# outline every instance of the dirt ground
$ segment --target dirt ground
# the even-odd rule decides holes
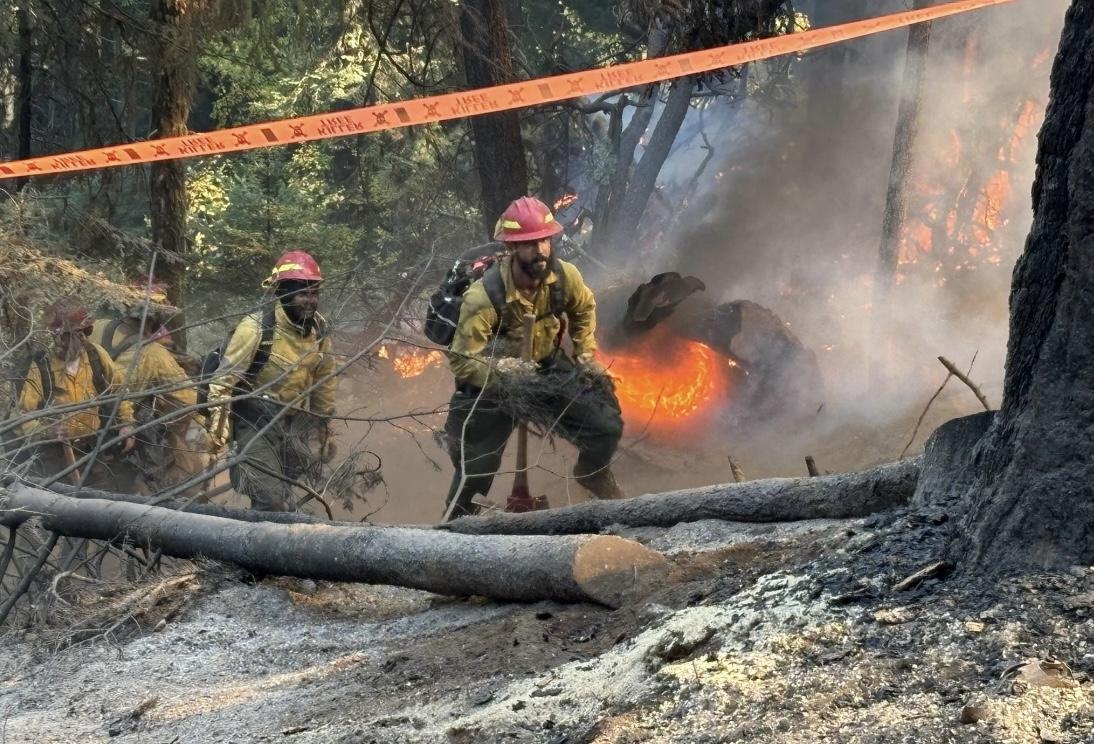
[[[906,592],[893,592],[893,583],[930,562],[948,527],[942,515],[898,512],[855,521],[760,525],[707,522],[625,532],[672,557],[674,582],[638,604],[613,610],[591,605],[502,604],[479,599],[454,600],[402,589],[267,579],[256,583],[224,569],[201,567],[193,577],[164,588],[162,601],[141,611],[142,633],[125,623],[111,636],[59,648],[65,628],[39,628],[6,636],[0,665],[0,742],[552,742],[615,744],[635,742],[1094,742],[1094,572],[1089,567],[978,586],[956,578],[929,580]],[[1064,662],[1066,666],[1025,664],[1030,660]]]

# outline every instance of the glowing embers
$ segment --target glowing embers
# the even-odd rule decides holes
[[[617,379],[616,388],[625,421],[632,432],[647,426],[654,430],[674,430],[697,423],[719,408],[728,397],[731,368],[737,366],[734,362],[703,343],[680,338],[664,327],[658,327],[627,347],[601,354],[601,360]]]
[[[381,346],[377,353],[378,358],[390,360],[394,371],[399,377],[406,379],[419,376],[431,367],[443,365],[445,361],[445,354],[438,350],[425,349],[399,344],[386,344]]]

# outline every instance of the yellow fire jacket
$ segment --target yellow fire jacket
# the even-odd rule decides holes
[[[108,385],[104,395],[113,395],[124,388],[123,382],[116,366],[102,348],[92,343],[87,343],[86,354],[81,357],[75,375],[70,375],[63,360],[53,354],[49,355],[48,362],[53,378],[53,397],[49,404],[51,408],[93,400],[97,395],[92,370],[87,354],[98,354],[102,361],[103,374]],[[61,435],[70,438],[82,438],[96,433],[100,429],[99,407],[93,406],[76,412],[42,417],[23,424],[23,433],[32,438],[48,438],[47,429],[58,424]],[[43,387],[40,371],[37,364],[32,363],[22,390],[20,400],[21,413],[27,413],[37,410],[42,403]],[[116,422],[120,425],[134,423],[132,402],[123,400],[118,407]],[[103,411],[107,416],[114,404],[109,403]]]
[[[287,405],[320,380],[332,374],[337,367],[329,335],[319,339],[314,331],[305,336],[301,328],[292,323],[279,303],[275,311],[276,322],[268,361],[257,375],[252,388],[257,392]],[[232,334],[223,358],[218,375],[210,384],[210,400],[220,400],[231,396],[231,391],[251,364],[261,340],[261,315],[255,314],[243,319]],[[296,407],[321,415],[332,415],[335,411],[337,378],[331,377],[314,388],[308,397],[296,403]]]
[[[176,388],[157,393],[153,401],[148,401],[157,411],[166,412],[193,405],[197,402],[197,391],[195,387],[177,387],[181,384],[191,380],[167,348],[156,342],[141,344],[134,344],[122,351],[114,361],[115,366],[129,389],[135,391],[163,390],[167,388]],[[113,345],[116,349],[139,330],[124,322],[114,332]],[[106,348],[103,336],[111,320],[96,320],[91,338],[93,342]],[[186,422],[191,416],[181,420]]]
[[[596,305],[594,295],[585,283],[578,269],[568,262],[555,259],[556,267],[540,285],[533,297],[529,298],[516,287],[511,274],[511,256],[501,260],[500,269],[505,290],[505,316],[500,323],[482,280],[477,280],[465,292],[455,333],[448,355],[450,366],[457,380],[481,388],[487,386],[492,362],[505,357],[520,357],[523,340],[522,316],[530,313],[538,317],[533,329],[533,359],[540,362],[554,352],[560,327],[559,319],[551,312],[549,286],[558,281],[557,271],[565,274],[565,307],[568,333],[572,341],[574,356],[581,361],[590,360],[597,348],[595,337],[596,319]]]

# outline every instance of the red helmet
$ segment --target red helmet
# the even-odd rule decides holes
[[[526,196],[515,200],[504,211],[495,228],[495,239],[505,242],[520,242],[535,241],[561,233],[564,229],[555,219],[549,208],[541,201],[533,197]]]
[[[93,327],[94,321],[87,309],[74,297],[69,296],[60,298],[48,307],[45,312],[45,321],[50,331],[59,332],[77,332],[86,331]]]
[[[271,286],[282,281],[291,280],[313,281],[318,282],[323,281],[319,266],[313,257],[305,251],[294,250],[284,253],[276,262],[269,277],[264,281],[263,286]]]

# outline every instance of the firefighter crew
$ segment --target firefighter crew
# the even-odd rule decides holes
[[[541,402],[555,416],[554,430],[576,446],[580,453],[574,469],[575,480],[598,498],[618,498],[622,495],[610,468],[623,428],[618,401],[603,368],[595,361],[596,304],[577,267],[552,255],[552,238],[563,231],[547,206],[538,199],[525,196],[510,203],[496,226],[495,239],[505,243],[509,253],[466,290],[448,357],[457,382],[445,427],[448,449],[455,471],[447,502],[452,516],[471,514],[479,509],[471,500],[477,494],[486,495],[500,466],[506,442],[518,422],[491,398],[491,381],[504,374],[572,375],[585,373],[599,382],[574,398],[566,395]],[[519,361],[523,340],[522,318],[526,314],[535,314],[532,343],[534,370],[524,369]],[[563,323],[560,310],[552,311],[552,286],[562,282],[562,307],[574,357],[570,358],[559,345]],[[500,319],[486,284],[492,271],[499,271],[504,295]]]
[[[164,324],[178,311],[168,303],[165,286],[157,282],[141,283],[133,287],[146,297],[129,305],[121,318],[96,320],[91,339],[111,356],[128,389],[135,392],[148,391],[149,395],[134,402],[136,420],[143,422],[152,421],[185,407],[195,406],[198,397],[195,385],[164,342],[170,339]],[[125,492],[151,494],[187,480],[203,471],[209,463],[212,445],[204,426],[204,415],[197,410],[182,417],[142,431],[136,448],[129,458],[128,467],[119,468],[119,474],[126,483]],[[192,493],[200,493],[201,485],[192,488]]]
[[[33,359],[20,393],[19,407],[22,414],[81,403],[121,393],[124,389],[122,376],[104,349],[89,341],[93,326],[93,319],[84,306],[74,297],[63,297],[49,306],[45,314],[45,324],[49,334],[49,347]],[[133,404],[124,399],[117,403],[110,401],[78,410],[39,417],[24,423],[22,433],[33,447],[20,451],[20,459],[33,454],[32,469],[38,477],[50,477],[93,449],[102,428],[111,422],[111,430],[103,436],[110,438],[112,432],[124,437],[120,449],[123,454],[131,451],[136,443],[134,437],[128,435],[134,428]],[[113,488],[109,470],[101,459],[96,458],[91,465],[79,468],[89,470],[83,483],[104,488]]]
[[[232,333],[209,391],[210,404],[238,395],[246,395],[230,404],[228,417],[225,405],[212,408],[210,430],[218,447],[226,445],[231,428],[235,459],[229,474],[235,491],[249,498],[252,509],[263,511],[294,511],[292,482],[313,477],[321,462],[329,459],[337,381],[333,374],[336,366],[326,322],[317,311],[322,274],[316,260],[306,252],[295,250],[280,256],[263,286],[272,290],[274,298],[267,308],[244,318]]]

